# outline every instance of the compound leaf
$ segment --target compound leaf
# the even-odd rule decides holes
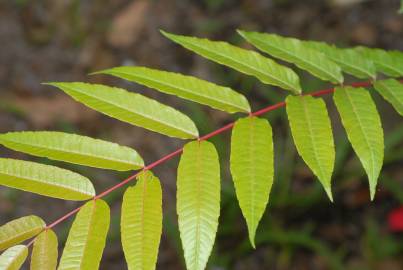
[[[98,269],[99,265],[105,245],[107,233],[109,228],[110,220],[110,210],[108,205],[101,199],[89,201],[81,208],[74,221],[70,230],[68,237],[60,262],[58,270],[75,269],[87,270]]]
[[[58,240],[56,234],[50,228],[44,231],[35,239],[32,252],[30,270],[52,270],[56,269],[57,265],[58,251]]]
[[[370,48],[359,46],[354,49],[361,54],[366,58],[374,62],[377,71],[391,77],[398,77],[403,76],[403,53],[402,55],[397,52],[389,52],[381,49],[375,48]]]
[[[86,105],[91,108],[107,115],[125,122],[151,130],[168,136],[186,139],[194,138],[198,137],[198,130],[190,118],[178,111],[172,108],[147,97],[135,93],[131,93],[123,89],[96,84],[80,83],[81,82],[65,83],[62,82],[58,83],[47,83],[59,88],[71,96],[76,100]]]
[[[0,135],[0,143],[9,148],[26,153],[34,155],[67,162],[101,168],[117,170],[123,171],[127,170],[138,169],[144,166],[144,162],[135,150],[114,143],[79,135],[60,132],[36,131],[38,132],[12,132]]]
[[[273,181],[273,151],[272,130],[269,122],[265,119],[260,119],[253,116],[237,120],[232,131],[230,166],[237,196],[242,212],[246,220],[248,226],[250,242],[254,248],[255,246],[254,240],[257,227],[267,205]]]
[[[353,49],[349,48],[337,48],[336,46],[327,44],[328,43],[313,41],[302,41],[305,45],[322,53],[331,60],[340,66],[343,72],[354,76],[358,78],[366,79],[370,78],[375,80],[376,74],[376,69],[374,63],[370,60],[363,57],[360,53]]]
[[[300,155],[313,172],[320,180],[330,200],[333,201],[331,190],[331,178],[333,170],[335,158],[335,151],[332,130],[326,106],[323,100],[319,98],[314,98],[311,96],[288,96],[286,100],[286,108],[292,134],[297,150]]]
[[[89,179],[81,175],[68,170],[49,165],[45,165],[33,162],[4,158],[0,158],[0,185],[6,186],[46,196],[68,200],[85,200],[95,196],[95,191],[93,186]]]
[[[180,161],[178,169],[177,190],[177,208],[179,228],[186,264],[188,270],[204,270],[214,244],[218,223],[218,219],[220,212],[220,169],[217,151],[212,143],[205,141],[194,141],[185,145]]]
[[[253,51],[240,48],[221,41],[213,41],[206,39],[171,34],[163,31],[161,31],[167,38],[196,53],[206,58],[234,69],[238,71],[255,77],[264,83],[277,86],[284,89],[289,90],[295,94],[301,93],[301,89],[299,79],[295,72],[288,68],[278,64],[274,61],[261,55],[258,53]]]
[[[383,163],[384,149],[383,130],[381,125],[381,121],[375,104],[370,95],[364,88],[343,87],[339,87],[335,89],[334,100],[349,139],[367,174],[369,179],[371,199],[373,199],[375,194],[377,181]]]
[[[123,197],[121,221],[121,233],[123,250],[129,269],[147,270],[151,270],[155,269],[162,230],[162,192],[159,179],[153,175],[149,170],[140,175],[135,186],[127,189]]]
[[[398,81],[394,79],[388,79],[386,80],[379,80],[374,83],[374,86],[375,90],[381,94],[385,100],[392,104],[392,105],[398,113],[402,116],[403,116],[403,84]]]
[[[143,67],[134,67],[118,67],[101,71],[96,73],[108,74],[132,81],[160,91],[169,94],[210,106],[210,107],[231,113],[240,112],[250,112],[250,107],[248,102],[244,96],[229,88],[217,85],[213,83],[190,76],[186,76],[178,73],[164,71]]]
[[[10,248],[3,252],[4,253],[0,255],[0,269],[3,270],[16,270],[20,269],[20,268],[25,261],[28,254],[28,249],[26,246],[22,245],[18,245]]]
[[[37,235],[46,225],[44,221],[38,216],[31,215],[29,216],[25,216],[11,221],[7,223],[0,227],[0,250],[3,250],[20,243]]]
[[[254,32],[238,31],[240,35],[246,39],[249,42],[259,49],[277,58],[294,64],[300,68],[305,70],[318,77],[318,78],[338,84],[342,83],[344,79],[340,68],[337,64],[330,60],[322,53],[310,48],[309,46],[305,46],[303,42],[294,38],[288,38],[273,34],[270,34]]]

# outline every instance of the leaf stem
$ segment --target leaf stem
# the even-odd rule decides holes
[[[149,170],[181,154],[183,150],[183,146],[158,160],[146,166],[141,170],[136,172],[136,173],[115,185],[107,189],[93,198],[95,200],[99,199],[105,196],[115,190],[125,185],[133,180],[140,174],[145,171]],[[232,122],[214,131],[203,136],[198,138],[198,141],[203,141],[222,133],[233,128],[235,122]],[[250,116],[259,116],[266,113],[286,106],[286,102],[281,102],[274,105],[271,105],[255,112],[251,113]],[[47,226],[45,229],[50,229],[67,219],[76,213],[80,210],[82,206],[79,206],[58,219]],[[321,90],[308,94],[315,97],[320,96],[326,95],[334,92],[334,87],[330,88]],[[350,84],[350,86],[355,87],[367,87],[372,85],[372,81],[367,81],[363,82],[358,82]]]

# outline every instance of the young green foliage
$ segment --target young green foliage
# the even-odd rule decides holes
[[[401,116],[403,116],[403,84],[398,81],[394,79],[389,79],[385,80],[379,80],[374,83],[374,87],[376,91],[380,93],[383,97],[386,100],[390,103]]]
[[[0,143],[9,148],[29,154],[72,163],[95,167],[122,171],[138,169],[144,166],[144,162],[135,150],[114,143],[79,135],[60,132],[53,132],[44,131],[40,132],[12,132],[4,134],[0,134]]]
[[[312,49],[299,40],[294,38],[288,38],[273,34],[269,34],[263,33],[242,31],[238,30],[238,33],[248,41],[259,49],[277,58],[294,64],[300,68],[307,71],[321,79],[337,84],[343,83],[343,76],[341,72],[341,69],[337,64],[330,60],[322,53]]]
[[[327,43],[315,41],[303,41],[304,45],[305,45],[322,53],[328,58],[339,65],[343,72],[354,76],[358,78],[367,79],[376,79],[376,69],[374,63],[370,60],[363,57],[360,53],[355,50],[350,48],[344,49],[337,48],[336,46],[327,44]]]
[[[90,180],[83,176],[65,169],[63,169],[53,166],[36,163],[28,161],[0,158],[0,185],[2,185],[18,189],[46,196],[68,200],[85,200],[94,196],[95,192],[94,188]]]
[[[331,189],[331,178],[333,170],[335,158],[335,150],[331,125],[326,106],[323,100],[319,98],[315,98],[311,96],[288,96],[286,100],[286,108],[292,135],[298,152],[306,163],[321,182],[330,200],[333,201]]]
[[[154,131],[168,136],[189,139],[198,137],[198,131],[192,120],[188,117],[180,112],[168,106],[162,104],[154,100],[138,94],[129,92],[123,89],[103,85],[76,82],[72,83],[47,83],[59,88],[71,96],[76,100],[95,110],[122,121]]]
[[[220,86],[207,81],[190,76],[186,76],[178,73],[169,72],[143,67],[134,67],[118,67],[101,71],[95,73],[108,74],[144,85],[162,92],[173,95],[215,108],[224,111],[231,113],[240,112],[250,112],[250,107],[246,98],[242,95],[227,87]]]
[[[162,192],[159,179],[153,175],[150,171],[146,171],[139,176],[136,185],[127,189],[123,198],[121,220],[121,237],[123,249],[129,270],[151,270],[155,269],[162,230]]]
[[[178,223],[187,270],[201,270],[205,269],[210,254],[214,243],[218,225],[218,220],[220,212],[220,166],[217,151],[212,143],[205,141],[194,141],[185,145],[179,164],[178,170],[177,189],[177,203]]]
[[[110,220],[110,210],[108,205],[101,199],[89,201],[81,208],[74,221],[70,230],[60,261],[58,270],[76,269],[87,270],[98,269],[99,265],[105,245],[107,233],[109,228]]]
[[[335,103],[348,136],[353,148],[357,154],[368,176],[370,188],[370,194],[372,201],[375,195],[377,180],[382,167],[384,154],[384,148],[383,131],[380,118],[376,106],[367,90],[363,88],[341,87],[335,88],[334,99]]]
[[[298,76],[290,69],[278,64],[274,61],[261,55],[256,52],[250,50],[246,50],[229,44],[225,42],[217,41],[212,41],[205,39],[171,34],[163,31],[161,33],[171,40],[192,51],[206,58],[234,69],[238,71],[255,77],[264,83],[277,86],[283,89],[289,90],[295,94],[301,93],[301,88]]]
[[[58,240],[56,235],[50,228],[44,231],[35,239],[32,252],[30,270],[55,270],[57,266],[58,252]]]
[[[0,256],[0,269],[3,270],[16,270],[20,269],[22,265],[25,261],[28,254],[28,249],[26,246],[22,245],[18,245],[12,247],[8,249],[2,254]]]
[[[30,216],[25,216],[11,221],[0,227],[0,250],[3,250],[20,243],[37,235],[46,225],[44,221],[40,218],[31,214]]]
[[[359,46],[354,49],[359,52],[363,57],[373,61],[376,67],[377,71],[391,77],[398,77],[403,76],[403,55],[393,54],[392,52],[388,52],[384,50],[376,48],[370,48]]]
[[[237,120],[232,131],[230,166],[233,179],[239,204],[248,226],[250,242],[254,248],[256,243],[254,242],[256,230],[266,208],[269,198],[270,191],[272,186],[274,170],[273,165],[273,149],[272,130],[269,122],[265,119],[261,119],[254,117],[249,117]]]

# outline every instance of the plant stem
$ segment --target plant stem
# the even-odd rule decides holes
[[[150,170],[155,167],[166,161],[170,160],[172,158],[181,154],[183,150],[183,146],[167,155],[156,161],[146,166],[141,170],[136,172],[136,173],[115,185],[107,189],[93,198],[95,200],[99,199],[105,196],[115,190],[125,185],[133,180],[140,174],[145,171]],[[198,138],[199,141],[203,141],[229,130],[233,127],[235,122],[233,122],[203,136]],[[259,116],[266,113],[286,106],[286,102],[281,102],[274,105],[269,106],[257,111],[250,114],[250,116]],[[50,229],[57,225],[68,218],[76,213],[80,210],[82,206],[79,206],[66,214],[55,221],[48,225],[47,225],[45,229]],[[329,94],[334,92],[334,87],[327,89],[321,90],[308,94],[315,97],[324,95]],[[350,86],[355,87],[367,87],[372,85],[372,82],[368,81],[364,82],[358,82],[350,84]]]

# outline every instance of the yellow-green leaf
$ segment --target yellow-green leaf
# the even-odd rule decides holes
[[[224,42],[205,39],[172,34],[161,31],[168,38],[184,47],[206,58],[234,69],[238,71],[255,77],[264,83],[277,86],[297,94],[301,92],[301,88],[299,78],[294,71],[284,66],[278,64],[271,59],[265,57],[256,52],[240,48]]]
[[[68,170],[49,165],[45,165],[33,162],[3,158],[0,158],[0,185],[6,186],[42,195],[57,198],[68,200],[85,200],[95,196],[95,191],[93,186],[89,179],[81,175]]]
[[[399,55],[398,53],[394,52],[389,52],[381,49],[375,48],[360,47],[356,47],[355,50],[371,61],[373,61],[376,67],[377,71],[391,77],[398,77],[403,76],[403,55]]]
[[[154,131],[168,136],[182,138],[186,139],[198,137],[198,131],[191,119],[182,113],[172,108],[147,97],[135,93],[131,93],[123,89],[96,84],[92,84],[76,82],[70,83],[50,83],[48,84],[59,88],[71,96],[76,100],[95,110],[122,121]]]
[[[135,186],[127,189],[123,197],[121,221],[121,235],[123,249],[129,270],[151,270],[155,269],[159,247],[162,230],[162,192],[159,179],[153,175],[149,170],[140,175]]]
[[[363,88],[343,87],[337,87],[333,98],[348,136],[353,148],[358,156],[368,176],[369,180],[371,199],[373,199],[375,195],[377,180],[382,167],[384,154],[384,148],[383,131],[380,118],[376,106],[368,92]]]
[[[240,112],[250,112],[250,107],[248,102],[245,97],[230,88],[217,85],[213,83],[190,76],[186,76],[178,73],[164,71],[143,67],[138,67],[134,66],[130,67],[123,66],[105,70],[96,73],[108,74],[141,84],[168,94],[175,95],[179,97],[207,105],[214,108],[231,113]]]
[[[342,83],[344,79],[340,68],[337,64],[330,60],[323,54],[307,46],[301,41],[297,39],[284,37],[278,35],[272,34],[254,32],[238,31],[245,39],[259,49],[277,58],[294,64],[300,68],[305,70],[318,77],[318,78],[338,84]]]
[[[57,266],[58,252],[58,240],[56,234],[50,229],[44,231],[35,239],[32,252],[30,270],[55,270]]]
[[[318,177],[331,201],[333,201],[331,189],[331,178],[333,170],[335,158],[335,150],[331,125],[326,106],[323,100],[319,98],[314,98],[311,96],[288,96],[286,100],[286,108],[292,134],[297,150],[300,155],[316,176]]]
[[[29,216],[25,216],[11,221],[7,223],[0,227],[0,250],[3,250],[20,243],[37,235],[46,225],[44,221],[38,216],[31,215]]]
[[[323,42],[311,41],[303,41],[305,45],[322,53],[331,60],[336,63],[341,67],[342,71],[346,73],[354,76],[358,78],[366,79],[370,78],[375,80],[376,74],[376,69],[374,64],[371,60],[364,57],[360,53],[353,49],[349,48],[343,49]]]
[[[179,228],[186,265],[188,270],[201,270],[205,269],[206,265],[214,244],[218,223],[218,219],[220,212],[220,169],[217,151],[212,143],[205,141],[194,141],[185,145],[178,169],[177,190],[177,208]]]
[[[20,269],[20,268],[25,261],[28,254],[28,249],[26,246],[22,245],[18,245],[10,248],[3,252],[4,253],[0,255],[0,269],[3,270],[16,270]]]
[[[0,134],[0,143],[9,148],[26,153],[34,155],[67,162],[101,168],[117,170],[123,171],[127,170],[138,169],[144,166],[144,162],[135,150],[114,143],[79,135],[60,132],[53,132],[43,131],[31,132],[12,132],[4,134]]]
[[[403,84],[398,81],[394,79],[389,79],[385,80],[379,80],[374,83],[374,86],[375,90],[379,92],[383,97],[386,100],[390,103],[401,116],[403,116]]]
[[[231,143],[231,149],[230,166],[238,200],[243,214],[246,220],[248,226],[250,242],[254,248],[256,243],[254,242],[256,230],[266,208],[269,198],[270,191],[272,186],[274,169],[273,166],[273,151],[272,130],[269,122],[265,119],[261,119],[254,117],[239,119],[235,124],[232,132]]]
[[[99,265],[105,245],[107,233],[109,228],[110,220],[110,210],[108,205],[102,200],[98,199],[87,202],[80,210],[75,219],[70,230],[66,244],[61,257],[58,269],[61,270],[89,270],[98,269]]]

